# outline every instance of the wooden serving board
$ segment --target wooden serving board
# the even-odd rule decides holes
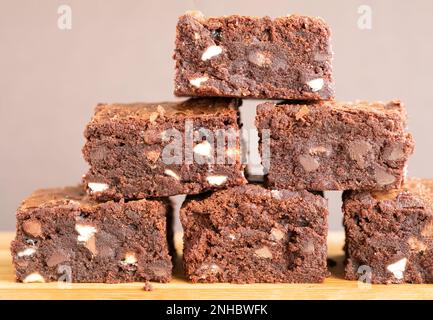
[[[343,279],[343,253],[342,249],[344,238],[344,234],[340,232],[330,232],[328,243],[329,257],[337,262],[336,266],[329,269],[332,275],[321,284],[253,284],[245,285],[223,284],[190,284],[181,274],[177,265],[173,281],[166,284],[152,283],[153,291],[144,291],[144,283],[114,284],[69,284],[67,288],[56,283],[46,283],[24,284],[15,282],[9,247],[10,242],[13,237],[13,233],[0,233],[0,299],[191,299],[195,300],[202,299],[433,299],[433,285],[373,285],[368,288],[364,285],[359,285],[357,281],[348,281]],[[177,234],[176,239],[177,248],[181,248],[181,235]]]

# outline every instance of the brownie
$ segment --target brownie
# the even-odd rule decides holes
[[[322,282],[327,275],[327,218],[328,214],[327,201],[322,196],[305,191],[269,190],[258,184],[248,184],[197,196],[188,196],[181,209],[180,216],[184,232],[183,264],[187,278],[193,282],[216,282],[249,283],[271,282],[306,283]]]
[[[259,147],[266,173],[267,184],[273,188],[322,190],[389,190],[401,187],[404,180],[408,157],[412,154],[414,147],[412,136],[406,132],[406,114],[404,106],[399,100],[388,102],[338,102],[334,101],[310,102],[283,102],[279,104],[268,102],[261,104],[257,107],[256,123],[260,137]]]
[[[411,178],[401,189],[377,192],[356,191],[345,192],[343,198],[344,224],[346,235],[345,251],[346,256],[345,278],[354,281],[362,276],[361,280],[369,280],[373,283],[433,283],[433,180],[427,180]]]
[[[235,15],[219,17],[205,17],[199,12],[189,12],[180,17],[177,26],[176,40],[174,58],[176,62],[175,88],[174,93],[178,96],[214,96],[277,99],[303,99],[314,100],[331,99],[334,95],[334,88],[332,76],[332,51],[330,43],[330,30],[327,24],[320,18],[295,15],[290,15],[273,19],[269,17],[252,17]]]
[[[16,279],[20,282],[49,282],[53,281],[114,283],[140,281],[153,281],[166,282],[171,279],[172,263],[169,253],[169,243],[172,241],[167,239],[167,229],[171,227],[166,223],[167,215],[171,214],[168,204],[161,200],[146,200],[97,203],[87,196],[83,186],[39,190],[23,201],[17,212],[17,235],[11,246],[13,261],[16,271]]]
[[[243,171],[245,166],[241,163],[239,129],[239,110],[240,100],[224,98],[199,98],[178,102],[123,104],[99,104],[96,108],[95,114],[85,130],[86,143],[83,149],[84,156],[91,167],[83,179],[91,196],[98,200],[138,199],[150,197],[163,197],[181,194],[195,194],[205,191],[240,185],[246,182]]]

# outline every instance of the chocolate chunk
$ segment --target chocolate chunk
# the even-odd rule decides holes
[[[396,181],[396,177],[388,172],[381,168],[376,168],[375,171],[375,178],[377,183],[379,187],[383,187],[394,183]]]
[[[310,172],[314,171],[318,169],[320,165],[318,161],[313,157],[309,155],[300,155],[299,158],[299,162],[303,168],[307,173]]]
[[[362,169],[365,168],[366,160],[365,158],[372,152],[372,147],[370,143],[362,140],[358,140],[356,141],[351,141],[348,145],[349,155],[351,159],[356,161],[358,167]],[[368,164],[371,161],[367,161]]]
[[[22,225],[24,231],[27,235],[38,238],[42,236],[42,229],[41,225],[39,221],[35,219],[30,219],[25,221],[24,221]]]
[[[69,261],[69,257],[65,254],[61,252],[57,251],[52,254],[47,258],[46,263],[48,267],[53,267],[64,262]]]

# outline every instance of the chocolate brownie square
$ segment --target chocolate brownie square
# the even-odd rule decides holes
[[[171,279],[172,263],[169,251],[171,239],[167,239],[168,229],[172,227],[166,223],[171,213],[168,203],[161,200],[145,200],[98,203],[88,198],[83,186],[53,189],[45,189],[36,191],[20,205],[17,211],[17,235],[11,246],[13,261],[16,271],[16,279],[20,282],[47,282],[56,281],[79,282],[100,282],[111,283],[140,281],[153,281],[166,282]]]
[[[263,164],[267,173],[267,182],[271,188],[302,189],[322,191],[327,190],[388,190],[401,187],[404,180],[408,157],[412,154],[414,146],[412,136],[406,132],[406,111],[401,101],[392,101],[387,103],[358,101],[353,103],[347,102],[325,101],[316,103],[293,103],[285,102],[278,104],[267,102],[257,106],[256,124],[260,134],[260,149]]]
[[[175,88],[174,93],[178,96],[215,96],[275,99],[305,99],[312,100],[331,99],[334,95],[332,72],[332,51],[330,43],[330,30],[327,24],[320,18],[292,15],[272,19],[268,17],[254,17],[233,15],[220,17],[205,17],[199,12],[189,12],[180,17],[177,25],[176,44],[174,56],[176,63]]]
[[[402,189],[383,192],[345,192],[343,198],[344,223],[346,235],[345,251],[346,256],[345,278],[351,280],[359,279],[373,283],[433,283],[433,180],[411,178]]]
[[[218,99],[202,98],[178,102],[123,104],[101,104],[97,106],[95,114],[85,130],[86,143],[83,149],[84,156],[91,168],[83,180],[91,196],[98,200],[138,199],[150,197],[163,197],[181,194],[195,194],[205,191],[240,185],[246,182],[243,171],[245,166],[241,163],[239,130],[240,126],[238,122],[240,101],[235,99]]]
[[[326,257],[327,253],[327,219],[328,215],[327,202],[322,196],[305,191],[269,190],[257,184],[248,184],[208,194],[187,197],[181,209],[180,215],[184,233],[183,263],[187,278],[194,282],[222,282],[241,283],[280,282],[297,283],[322,282],[327,275]]]

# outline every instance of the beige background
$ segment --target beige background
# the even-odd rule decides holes
[[[195,1],[83,0],[1,0],[0,5],[0,154],[0,229],[14,229],[14,211],[21,199],[37,188],[76,184],[87,168],[81,156],[83,141],[82,132],[96,102],[129,101],[152,101],[173,99],[172,92],[173,65],[172,56],[176,20],[179,15],[188,9],[199,9],[207,15],[218,15],[236,13],[247,15],[267,15],[274,16],[298,13],[323,16],[333,28],[334,65],[337,95],[338,99],[373,99],[384,100],[398,97],[405,101],[410,115],[410,127],[417,143],[416,153],[410,160],[410,175],[433,177],[432,161],[433,69],[433,2],[429,0],[395,1],[388,0],[372,1],[339,0],[327,1],[200,0]],[[57,28],[57,7],[66,3],[72,7],[72,31],[62,31]],[[373,30],[361,30],[357,28],[358,6],[364,4],[371,5],[373,16]],[[331,228],[341,228],[341,215],[339,211],[338,193],[330,196],[332,212],[330,220]],[[251,126],[256,102],[244,102],[243,114],[247,127]]]

